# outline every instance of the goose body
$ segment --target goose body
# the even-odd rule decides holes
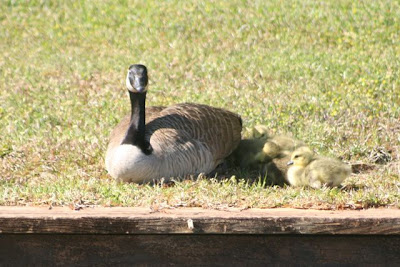
[[[151,107],[145,108],[144,101],[146,95],[147,71],[143,65],[132,65],[128,71],[127,84],[131,100],[132,112],[119,123],[112,132],[106,154],[106,168],[112,177],[129,182],[145,182],[161,178],[182,177],[192,174],[208,173],[214,170],[226,157],[230,155],[240,142],[242,125],[241,118],[237,115],[229,111],[200,104],[186,103],[179,104],[168,107]]]
[[[315,156],[313,152],[307,147],[301,147],[293,152],[290,160],[287,165],[291,165],[287,173],[287,178],[289,183],[294,186],[310,186],[314,188],[320,188],[324,185],[333,187],[338,186],[351,174],[351,167],[337,159],[324,157]]]

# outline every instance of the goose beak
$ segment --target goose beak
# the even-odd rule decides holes
[[[135,75],[133,81],[133,87],[140,93],[145,91],[146,90],[147,82],[147,76],[145,77]]]
[[[292,160],[288,162],[287,165],[289,166],[294,164],[294,162]]]

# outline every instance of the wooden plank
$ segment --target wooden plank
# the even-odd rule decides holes
[[[197,208],[173,209],[167,209],[155,212],[145,208],[87,208],[77,211],[67,208],[23,207],[0,207],[0,233],[7,234],[122,234],[253,234],[301,234],[306,235],[327,234],[332,235],[336,234],[379,235],[400,235],[400,209],[372,209],[361,211],[327,211],[284,209],[251,209],[247,210],[231,209],[220,211]]]
[[[400,236],[362,235],[228,235],[84,235],[61,235],[18,234],[14,235],[0,235],[0,266],[111,266],[154,265],[215,266],[255,266],[276,265],[305,266],[326,265],[335,266],[340,265],[363,266],[367,265],[382,266],[396,266],[400,264]]]

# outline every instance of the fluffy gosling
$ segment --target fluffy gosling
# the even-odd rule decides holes
[[[281,149],[282,151],[291,152],[300,147],[305,146],[305,143],[301,141],[291,137],[284,135],[276,135],[269,139],[269,141],[273,142],[278,145]]]
[[[262,173],[266,176],[271,183],[272,184],[279,185],[283,185],[288,182],[287,181],[287,172],[289,168],[290,167],[286,164],[290,159],[290,155],[288,155],[281,158],[275,158],[273,159],[269,162],[263,165],[262,169]]]
[[[351,167],[337,159],[321,157],[316,156],[308,147],[301,147],[292,152],[291,159],[287,164],[290,166],[287,173],[287,178],[290,185],[295,186],[309,186],[315,188],[320,188],[324,185],[332,187],[340,185],[351,173]]]
[[[266,139],[270,138],[269,134],[268,133],[269,128],[267,126],[263,125],[255,125],[250,131],[250,138],[261,139]]]
[[[265,143],[265,140],[261,139],[242,139],[230,158],[233,162],[235,166],[239,166],[242,168],[258,168],[259,162],[256,158],[256,157],[262,150]]]
[[[266,139],[266,141],[261,152],[256,155],[255,159],[262,163],[271,161],[272,159],[285,157],[289,155],[296,149],[302,146],[305,146],[305,143],[301,141],[288,136],[282,135],[276,135]]]
[[[259,162],[262,163],[268,162],[275,158],[280,157],[282,151],[281,147],[274,142],[268,141],[266,141],[263,146],[257,154],[255,155],[254,160]]]

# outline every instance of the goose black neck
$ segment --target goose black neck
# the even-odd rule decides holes
[[[138,147],[146,154],[151,154],[150,144],[145,140],[145,106],[146,92],[142,93],[134,93],[129,91],[130,100],[131,104],[131,117],[128,129],[124,138],[121,144],[128,144],[133,145]]]

